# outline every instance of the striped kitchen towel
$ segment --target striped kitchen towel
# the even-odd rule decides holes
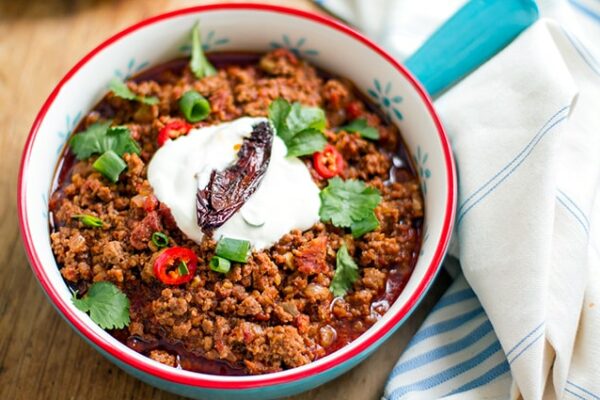
[[[600,400],[600,0],[548,0],[539,2],[543,19],[524,32],[507,47],[435,101],[450,138],[459,172],[459,197],[452,255],[458,258],[463,273],[434,308],[390,374],[383,399],[571,399]],[[363,29],[401,59],[412,53],[437,26],[463,4],[464,0],[321,0],[322,5]]]
[[[493,383],[486,392],[499,393],[508,393],[511,382],[508,363],[490,322],[475,295],[463,276],[460,276],[433,309],[424,324],[410,342],[401,359],[390,373],[386,398],[413,398],[415,393],[419,394],[418,398],[440,398],[467,391],[484,383]],[[527,346],[523,344],[519,348]]]

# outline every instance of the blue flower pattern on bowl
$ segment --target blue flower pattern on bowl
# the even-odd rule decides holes
[[[285,48],[289,50],[298,57],[314,56],[318,56],[319,52],[317,50],[310,48],[303,48],[306,42],[306,38],[300,37],[294,44],[288,35],[284,34],[283,33],[281,42],[275,41],[270,42],[270,47],[274,49]]]
[[[43,207],[42,208],[42,215],[44,219],[48,219],[49,215],[48,214],[48,195],[44,193],[43,195],[42,193],[42,203]]]
[[[56,153],[58,155],[60,154],[64,146],[66,141],[75,128],[81,117],[82,113],[83,112],[79,111],[72,117],[69,115],[66,116],[65,121],[65,129],[56,133],[59,139],[59,145],[57,146]],[[42,202],[44,206],[42,210],[42,214],[46,220],[48,217],[48,198],[47,194],[42,194]]]
[[[377,78],[373,80],[374,85],[374,89],[367,89],[368,94],[376,100],[383,109],[387,116],[390,120],[392,112],[399,120],[403,120],[403,115],[397,107],[398,104],[402,102],[403,98],[399,95],[395,96],[390,95],[392,87],[391,81],[389,82],[383,87],[381,83]]]
[[[427,193],[427,181],[431,176],[431,170],[427,167],[428,153],[422,151],[420,146],[417,146],[417,151],[413,158],[416,164],[419,176],[421,182],[421,186],[423,194],[426,195]]]
[[[72,117],[69,115],[66,116],[65,125],[65,129],[58,132],[57,135],[61,139],[58,148],[57,146],[56,154],[60,154],[63,148],[65,142],[72,132],[79,121],[83,112],[79,111]]]
[[[205,52],[211,51],[218,47],[229,43],[230,39],[226,37],[217,37],[215,31],[211,29],[203,39],[202,47]],[[181,53],[188,54],[191,52],[191,45],[189,39],[186,43],[179,47],[179,50]]]
[[[428,228],[427,224],[426,223],[423,227],[423,234],[422,232],[423,238],[421,243],[421,247],[419,255],[422,256],[424,253],[424,246],[427,241],[429,237]]]
[[[114,75],[119,78],[123,80],[127,79],[136,73],[147,67],[150,63],[147,61],[137,63],[135,58],[131,58],[127,65],[124,69],[117,69],[114,71]]]

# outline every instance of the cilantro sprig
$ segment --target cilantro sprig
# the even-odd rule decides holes
[[[374,188],[366,186],[363,181],[350,179],[344,181],[338,177],[328,180],[328,186],[323,189],[320,193],[321,205],[319,212],[321,220],[325,222],[331,221],[333,225],[339,227],[350,228],[354,236],[357,237],[378,227],[377,217],[374,218],[374,210],[381,201],[381,196],[378,190]]]
[[[97,122],[89,126],[85,131],[75,134],[70,141],[71,148],[77,159],[81,160],[89,158],[94,154],[101,154],[111,149],[121,157],[124,153],[133,153],[140,154],[140,148],[136,141],[131,137],[129,129],[124,126],[119,126],[111,127],[111,121],[105,121],[101,122]]]
[[[88,158],[95,154],[102,154],[93,164],[93,167],[112,182],[117,182],[121,172],[126,169],[127,164],[122,159],[123,154],[128,153],[140,154],[140,148],[136,141],[132,138],[129,129],[124,126],[120,126],[110,127],[111,121],[105,121],[92,124],[87,130],[74,135],[69,142],[72,151],[78,160],[83,160]]]
[[[343,245],[338,251],[336,255],[336,269],[330,285],[330,291],[337,297],[344,296],[352,286],[355,281],[359,278],[359,271],[356,263],[348,252],[346,245]]]
[[[157,104],[159,101],[158,97],[153,96],[149,97],[138,95],[131,91],[125,82],[120,79],[115,77],[110,81],[109,85],[109,89],[117,96],[124,99],[129,100],[136,101],[140,102],[144,104],[151,105]]]
[[[90,287],[85,295],[81,298],[76,298],[77,292],[73,295],[72,300],[73,304],[80,310],[89,314],[91,319],[103,329],[120,329],[126,327],[130,322],[130,316],[129,311],[130,303],[128,298],[120,289],[110,282],[96,282]]]
[[[277,134],[286,144],[288,157],[310,155],[323,149],[327,142],[326,138],[323,134],[326,124],[325,114],[322,109],[315,107],[306,107],[297,102],[292,104],[283,99],[279,98],[272,102],[269,107],[269,118],[275,129]]]
[[[341,130],[352,133],[360,133],[361,137],[373,140],[379,140],[379,134],[378,130],[374,127],[368,125],[366,119],[355,119],[348,124],[339,128]]]
[[[379,222],[374,212],[373,211],[370,215],[361,220],[355,222],[350,226],[352,234],[355,238],[361,237],[363,235],[374,230],[379,227]]]
[[[200,79],[206,76],[211,76],[216,74],[216,70],[212,64],[207,59],[202,47],[201,36],[199,25],[197,22],[192,29],[191,37],[192,43],[190,67],[191,70],[198,79]]]

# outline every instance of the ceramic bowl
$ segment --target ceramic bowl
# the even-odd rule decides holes
[[[247,4],[201,6],[179,10],[148,19],[124,30],[105,41],[76,64],[58,84],[42,107],[31,129],[22,157],[19,179],[18,200],[21,233],[32,269],[52,304],[73,329],[104,356],[129,373],[154,386],[189,397],[207,399],[265,399],[286,396],[310,389],[334,378],[361,362],[389,337],[409,316],[428,289],[440,267],[451,234],[456,199],[455,174],[449,143],[429,97],[411,74],[383,50],[359,33],[327,17],[283,7]],[[48,198],[56,165],[67,138],[84,114],[94,106],[107,91],[107,83],[115,76],[125,78],[145,68],[188,53],[190,29],[198,20],[201,24],[205,51],[242,50],[264,52],[279,47],[285,47],[319,67],[350,79],[385,112],[400,129],[417,168],[425,198],[426,212],[422,250],[414,271],[402,293],[384,316],[358,339],[336,352],[305,366],[271,374],[239,377],[208,375],[176,369],[156,362],[128,348],[99,327],[85,314],[76,309],[70,301],[71,295],[61,276],[50,246],[48,215]]]

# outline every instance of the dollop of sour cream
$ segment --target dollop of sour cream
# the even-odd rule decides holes
[[[212,169],[223,170],[234,162],[244,138],[249,137],[254,125],[267,120],[263,118],[244,117],[233,121],[203,128],[191,130],[187,135],[166,143],[154,155],[149,165],[147,176],[157,198],[169,207],[178,227],[191,239],[199,243],[204,235],[197,223],[196,208],[196,197],[198,189],[205,188]],[[286,157],[287,148],[278,136],[274,137],[270,162],[262,181],[256,190],[233,216],[214,232],[214,238],[218,240],[222,236],[239,239],[248,240],[256,250],[264,249],[275,243],[284,235],[294,229],[306,230],[319,221],[319,209],[320,205],[319,190],[303,162],[295,157]]]

